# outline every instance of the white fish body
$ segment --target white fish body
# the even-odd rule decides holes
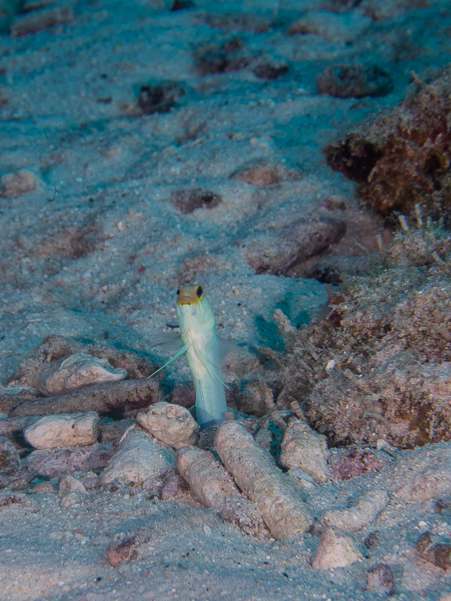
[[[215,329],[215,317],[209,301],[203,296],[203,292],[201,286],[184,286],[179,288],[177,303],[177,314],[183,345],[187,347],[186,353],[193,379],[196,392],[196,419],[201,426],[206,427],[223,421],[227,407],[221,367],[219,344]]]

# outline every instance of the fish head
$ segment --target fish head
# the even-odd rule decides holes
[[[183,334],[189,328],[195,333],[205,334],[213,330],[215,326],[214,314],[210,304],[204,295],[203,287],[197,284],[195,285],[180,285],[177,291],[177,315],[180,328]]]

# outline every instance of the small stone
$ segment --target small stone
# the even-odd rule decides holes
[[[63,479],[60,483],[59,490],[60,494],[65,495],[71,492],[77,492],[82,494],[86,494],[87,492],[86,488],[82,482],[73,476],[69,475]]]
[[[325,436],[318,434],[312,430],[303,422],[299,420],[293,420],[285,431],[281,446],[281,453],[279,461],[282,466],[288,468],[299,468],[311,476],[317,483],[323,483],[327,481],[329,477],[327,462],[328,453]]]
[[[138,105],[144,114],[162,113],[169,112],[172,107],[176,106],[178,100],[186,93],[180,85],[175,82],[163,82],[158,84],[141,86],[138,98]]]
[[[332,569],[342,567],[346,567],[361,559],[361,554],[357,551],[351,538],[342,534],[334,528],[328,528],[323,535],[312,559],[312,567],[317,570]]]
[[[57,491],[56,487],[50,482],[41,482],[37,484],[29,491],[33,494],[38,493],[56,493]]]
[[[250,381],[245,386],[238,399],[238,409],[244,413],[252,415],[263,416],[275,409],[273,392],[264,381]]]
[[[448,570],[451,566],[451,545],[448,543],[434,543],[432,536],[430,532],[425,532],[418,538],[416,545],[417,550],[423,559],[444,570]]]
[[[38,180],[34,174],[26,170],[20,170],[20,171],[3,175],[1,180],[2,186],[0,190],[0,196],[8,198],[13,198],[36,189]]]
[[[271,61],[267,60],[267,61],[258,62],[252,69],[253,73],[259,78],[269,80],[275,79],[286,72],[288,70],[288,66],[285,62],[280,62]]]
[[[62,448],[39,450],[35,450],[24,459],[23,463],[31,477],[37,476],[44,477],[52,477],[77,471],[88,471],[99,468],[105,467],[116,449],[116,445],[110,442],[105,442],[83,447]]]
[[[157,477],[174,463],[174,452],[169,448],[160,444],[153,438],[140,429],[134,429],[128,431],[101,476],[101,484],[104,486],[118,480],[127,483],[141,484],[145,481],[152,477]]]
[[[36,375],[34,383],[40,392],[46,396],[60,395],[65,394],[82,387],[103,382],[119,381],[127,377],[127,370],[122,368],[114,368],[106,359],[102,359],[85,353],[75,353],[63,359],[51,363],[45,367]]]
[[[61,507],[67,508],[72,507],[77,504],[79,503],[79,497],[77,493],[75,492],[71,492],[62,497],[61,503]]]
[[[212,191],[200,188],[193,188],[189,189],[179,189],[172,192],[170,198],[171,204],[185,214],[192,213],[194,210],[203,208],[206,209],[214,209],[221,201],[221,196],[218,194]]]
[[[149,408],[148,413],[139,413],[137,417],[137,421],[144,429],[161,442],[170,446],[175,449],[196,444],[198,439],[199,426],[186,408],[177,405],[164,402],[158,402]]]
[[[10,470],[16,470],[20,468],[21,464],[19,454],[16,448],[10,440],[4,436],[0,436],[0,471],[5,469]]]
[[[48,449],[60,447],[75,446],[88,446],[93,444],[97,441],[99,416],[94,412],[77,413],[52,415],[43,417],[34,424],[25,429],[24,434],[25,438],[31,445],[37,449]]]
[[[368,570],[367,577],[367,588],[378,593],[384,593],[390,595],[394,594],[394,577],[393,572],[390,566],[382,563],[377,563]]]

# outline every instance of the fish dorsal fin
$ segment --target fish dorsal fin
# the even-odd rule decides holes
[[[156,374],[180,356],[185,352],[186,352],[190,345],[190,343],[186,343],[188,344],[183,345],[174,356],[170,359],[161,367],[148,377],[149,378],[155,375]]]
[[[161,347],[161,349],[169,353],[178,352],[183,345],[180,333],[172,332],[162,332],[157,335],[150,338],[150,348]]]
[[[224,339],[217,337],[218,347],[221,364],[223,368],[231,363],[237,363],[244,358],[250,356],[246,349],[237,345],[233,342],[229,340]]]

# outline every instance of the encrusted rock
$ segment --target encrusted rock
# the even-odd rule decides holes
[[[156,477],[171,466],[174,461],[174,452],[169,448],[160,444],[153,438],[140,429],[131,429],[126,434],[101,476],[101,480],[102,486],[118,480],[127,483],[140,484],[152,477]]]
[[[77,413],[46,416],[42,418],[24,430],[24,435],[26,439],[31,445],[37,449],[49,449],[58,447],[79,446],[88,446],[94,444],[97,440],[99,416],[94,412]]]
[[[19,469],[21,464],[18,452],[15,447],[9,439],[3,436],[0,436],[0,471],[5,470],[14,470]]]
[[[329,478],[327,463],[328,450],[327,449],[325,436],[318,434],[309,428],[306,423],[299,420],[293,420],[285,431],[281,446],[282,451],[279,459],[280,463],[283,467],[290,468],[294,467],[299,468],[311,476],[316,482],[323,483]]]
[[[264,381],[250,381],[245,386],[238,399],[238,409],[247,414],[261,416],[265,415],[275,408],[274,401],[273,392]]]
[[[361,530],[376,519],[377,515],[386,507],[389,501],[389,497],[386,491],[382,490],[375,490],[362,495],[355,506],[349,509],[341,510],[334,510],[326,511],[320,520],[325,524],[329,526],[335,526],[347,532],[355,532]]]
[[[299,498],[291,483],[275,465],[269,460],[265,451],[259,447],[249,432],[241,425],[235,421],[228,421],[219,426],[216,437],[216,446],[218,454],[226,467],[232,474],[239,487],[251,500],[255,502],[264,520],[274,537],[278,539],[302,534],[311,525],[311,517],[308,508]]]
[[[106,465],[115,450],[116,445],[110,442],[105,442],[83,447],[61,448],[54,449],[35,450],[22,461],[31,477],[38,476],[51,477],[76,471],[88,471],[102,467]]]
[[[318,570],[339,568],[340,567],[346,567],[361,559],[361,555],[356,549],[353,541],[350,537],[343,534],[334,528],[330,528],[325,531],[313,556],[311,564],[313,568]]]
[[[393,81],[390,75],[383,69],[377,65],[333,65],[323,70],[317,77],[316,82],[319,92],[342,98],[354,97],[359,98],[366,96],[381,96],[390,93],[393,89]]]
[[[124,379],[127,375],[127,370],[122,368],[115,369],[106,359],[102,359],[85,353],[75,353],[70,356],[51,363],[45,367],[36,375],[34,383],[37,389],[46,396],[65,394],[85,386],[105,382],[117,381]]]
[[[53,26],[69,22],[74,18],[74,13],[72,8],[68,6],[61,6],[32,11],[23,16],[16,18],[11,27],[11,36],[15,37],[35,33]]]
[[[164,402],[159,402],[149,408],[148,413],[139,413],[137,417],[138,423],[147,431],[160,441],[176,449],[186,446],[195,445],[198,439],[199,426],[193,418],[188,410],[181,406]]]
[[[73,476],[67,475],[60,483],[59,490],[60,494],[65,495],[71,492],[74,492],[84,494],[87,492],[86,488],[82,482],[78,479]]]

